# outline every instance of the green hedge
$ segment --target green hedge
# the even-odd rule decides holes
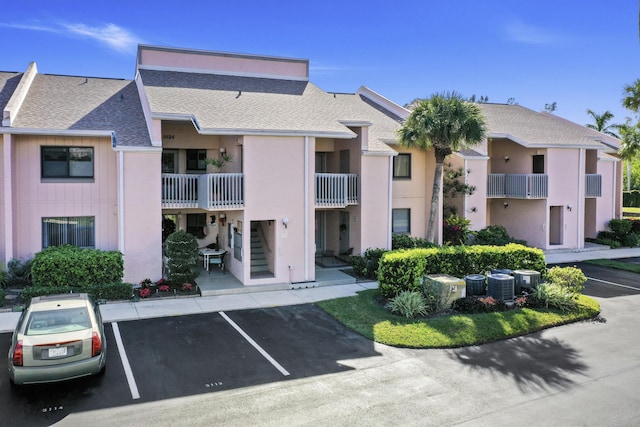
[[[483,274],[494,269],[509,269],[513,270],[524,269],[537,271],[544,275],[546,271],[546,264],[543,251],[517,244],[510,244],[505,246],[447,246],[436,248],[404,250],[388,252],[384,254],[379,263],[378,274],[379,288],[383,296],[387,298],[393,297],[403,290],[420,291],[420,278],[425,275],[432,274],[445,274],[460,278],[470,274]]]
[[[133,288],[131,284],[127,283],[112,283],[114,284],[102,285],[95,284],[84,288],[68,286],[30,286],[25,288],[20,296],[25,302],[37,296],[71,293],[79,293],[86,292],[95,299],[118,300],[130,300],[133,295]]]
[[[32,281],[34,286],[41,287],[50,286],[54,287],[69,286],[83,288],[87,288],[96,283],[116,283],[122,281],[124,269],[122,254],[118,251],[104,251],[97,249],[81,249],[75,246],[66,245],[55,247],[50,247],[36,254],[31,267]]]
[[[636,190],[633,190],[629,191],[624,191],[623,194],[623,206],[626,207],[640,207],[640,191]]]

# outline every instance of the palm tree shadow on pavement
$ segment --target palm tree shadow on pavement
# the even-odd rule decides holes
[[[581,362],[579,352],[559,339],[545,339],[535,334],[527,336],[484,345],[451,350],[448,356],[473,370],[480,371],[488,371],[492,374],[511,377],[522,392],[547,389],[567,389],[576,382],[571,378],[576,375],[586,375],[588,366]]]

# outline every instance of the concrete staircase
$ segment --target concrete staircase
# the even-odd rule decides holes
[[[269,273],[268,263],[266,258],[260,237],[257,228],[251,228],[251,245],[250,249],[251,257],[251,265],[250,270],[252,274]]]

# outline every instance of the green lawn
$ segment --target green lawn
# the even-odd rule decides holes
[[[636,264],[619,261],[612,259],[598,259],[596,260],[587,260],[582,262],[596,265],[628,271],[636,273],[640,273],[640,264]]]
[[[531,309],[526,308],[497,313],[441,316],[423,319],[409,319],[391,314],[376,301],[378,290],[361,291],[357,296],[318,302],[319,306],[346,326],[358,333],[374,341],[391,346],[417,348],[450,348],[480,344],[522,335],[555,326],[595,317],[600,311],[599,303],[584,295],[580,297],[578,310],[570,313],[563,313],[553,310]]]

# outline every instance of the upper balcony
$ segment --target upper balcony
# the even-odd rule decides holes
[[[349,205],[354,205],[359,203],[358,181],[358,175],[354,174],[315,173],[315,203],[316,207],[346,207]]]
[[[162,174],[162,208],[199,208],[209,210],[219,210],[240,209],[244,208],[244,173],[217,173],[200,175],[188,174]]]
[[[509,198],[532,199],[543,199],[548,197],[548,175],[544,174],[488,174],[487,197],[492,198]]]

